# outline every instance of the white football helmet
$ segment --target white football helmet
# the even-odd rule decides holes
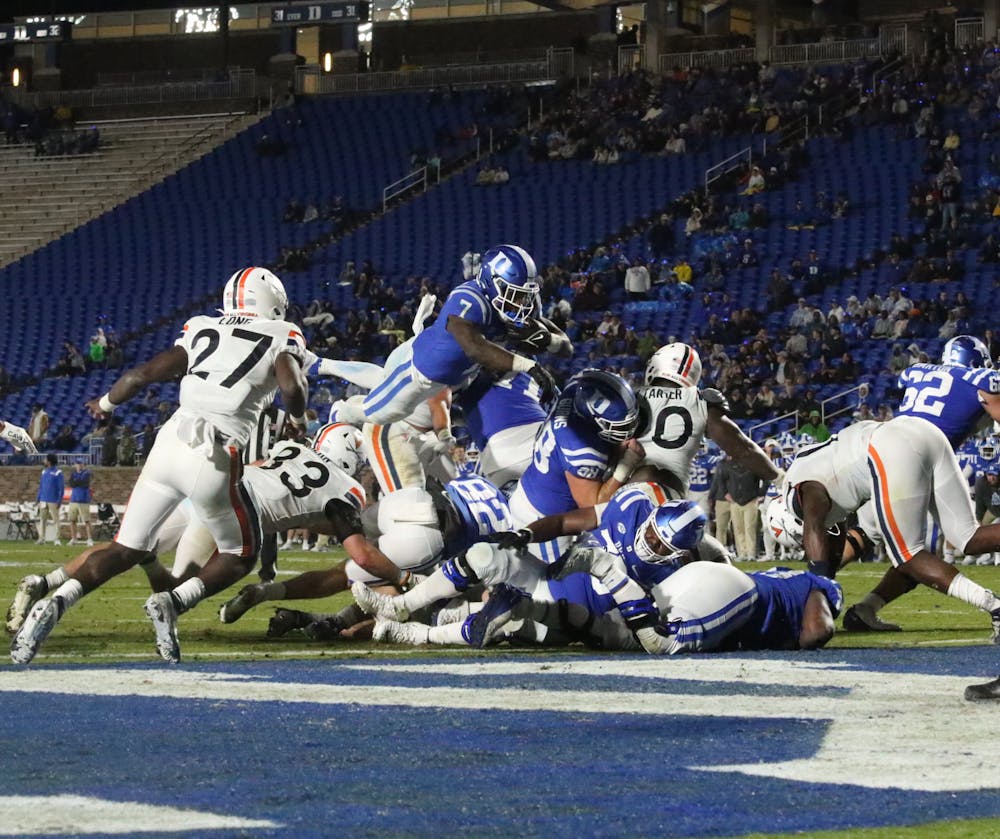
[[[645,372],[645,385],[651,385],[656,379],[664,379],[684,387],[697,387],[702,371],[702,365],[698,351],[684,343],[672,343],[659,348],[649,359]]]
[[[257,267],[249,267],[236,272],[230,278],[224,287],[222,314],[227,315],[249,316],[275,320],[284,320],[288,305],[288,298],[282,282],[269,270]]]
[[[362,457],[360,453],[362,441],[362,434],[355,426],[345,423],[330,423],[320,428],[315,435],[312,448],[330,459],[345,472],[352,477],[356,475],[362,465]]]
[[[782,547],[793,550],[801,548],[803,536],[803,522],[796,517],[788,507],[785,495],[781,495],[772,500],[764,510],[762,518],[764,527],[768,528],[775,539]]]

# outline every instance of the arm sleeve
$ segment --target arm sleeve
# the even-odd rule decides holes
[[[359,511],[347,502],[340,499],[334,499],[327,504],[324,513],[333,526],[334,536],[342,543],[349,537],[356,534],[363,534],[363,528],[361,522]]]

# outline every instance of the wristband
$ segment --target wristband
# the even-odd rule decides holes
[[[526,372],[537,365],[535,361],[529,358],[517,354],[513,354],[511,370],[514,372]]]
[[[620,483],[625,483],[634,470],[633,464],[623,459],[616,467],[613,473],[613,479]]]
[[[106,393],[99,398],[98,406],[103,413],[111,413],[118,406],[110,400],[109,393]]]
[[[452,433],[451,428],[443,428],[437,431],[437,437],[439,441],[444,442],[452,442],[456,439]]]
[[[305,428],[307,425],[307,421],[304,415],[302,416],[295,416],[289,414],[288,418],[291,423],[295,426],[299,428]]]

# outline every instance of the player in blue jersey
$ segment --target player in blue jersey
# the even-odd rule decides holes
[[[456,479],[428,494],[428,509],[407,505],[390,509],[381,507],[388,498],[381,499],[378,517],[378,548],[402,570],[415,574],[428,573],[436,563],[444,559],[449,560],[436,573],[453,577],[460,576],[454,569],[455,557],[460,557],[475,543],[494,533],[509,530],[511,523],[507,500],[499,490],[482,477],[470,476]],[[343,591],[353,582],[362,588],[389,586],[349,560],[329,569],[306,572],[283,583],[247,586],[223,608],[227,614],[226,622],[233,622],[253,607],[266,601],[326,598]],[[268,632],[273,636],[319,621],[324,625],[315,628],[315,634],[329,638],[367,619],[353,604],[334,616],[319,616],[309,613],[280,609]]]
[[[494,341],[506,338],[511,331],[532,330],[539,313],[539,285],[534,261],[524,249],[513,245],[501,245],[484,253],[478,279],[463,283],[452,290],[433,323],[392,352],[386,362],[382,380],[365,396],[361,410],[351,404],[340,418],[361,426],[366,420],[382,425],[405,418],[423,401],[446,386],[454,389],[470,381],[481,366],[499,372],[527,372],[538,381],[544,392],[550,393],[555,389],[551,375],[531,358],[507,350]],[[545,349],[556,349],[563,341],[553,335]]]
[[[534,441],[547,416],[546,408],[540,403],[541,389],[536,381],[527,374],[509,372],[498,377],[483,370],[469,387],[457,393],[453,402],[463,410],[467,431],[480,453],[480,472],[493,483],[505,490],[509,483],[519,480],[531,462]]]
[[[961,450],[970,436],[994,420],[1000,420],[1000,371],[995,370],[986,345],[975,336],[961,335],[951,339],[944,345],[940,364],[915,364],[900,373],[899,383],[906,390],[896,415],[919,417],[941,430],[953,446]],[[893,624],[885,624],[878,616],[878,612],[888,603],[915,587],[916,583],[896,568],[890,568],[876,588],[844,613],[845,626],[855,631],[877,631],[899,629]],[[975,467],[972,455],[958,458],[959,468],[971,485],[975,480]],[[945,546],[945,556],[953,561],[953,547]]]

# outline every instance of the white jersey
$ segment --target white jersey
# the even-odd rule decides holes
[[[869,458],[868,448],[873,433],[884,424],[873,421],[863,421],[852,425],[823,442],[801,448],[787,471],[786,492],[790,496],[798,485],[806,481],[816,481],[824,486],[832,504],[824,523],[828,528],[842,521],[872,497],[872,480],[868,462]],[[789,508],[801,516],[796,503],[788,496]]]
[[[246,468],[243,479],[259,513],[263,532],[270,532],[301,527],[310,528],[326,522],[326,509],[331,501],[345,501],[359,512],[365,507],[365,493],[361,485],[324,455],[312,449],[292,441],[283,441],[274,446],[269,458],[259,466]]]
[[[707,429],[708,405],[699,390],[693,387],[651,385],[639,390],[641,418],[637,438],[645,450],[644,462],[664,470],[677,478],[678,485],[669,487],[679,498],[684,497],[689,489],[692,462],[699,450]]]
[[[210,317],[197,315],[186,323],[176,345],[184,348],[188,356],[188,370],[181,383],[179,415],[190,429],[180,435],[193,444],[208,435],[219,434],[243,448],[250,440],[261,412],[272,403],[277,387],[274,365],[279,353],[288,352],[302,362],[306,345],[300,329],[292,323],[240,316]]]

